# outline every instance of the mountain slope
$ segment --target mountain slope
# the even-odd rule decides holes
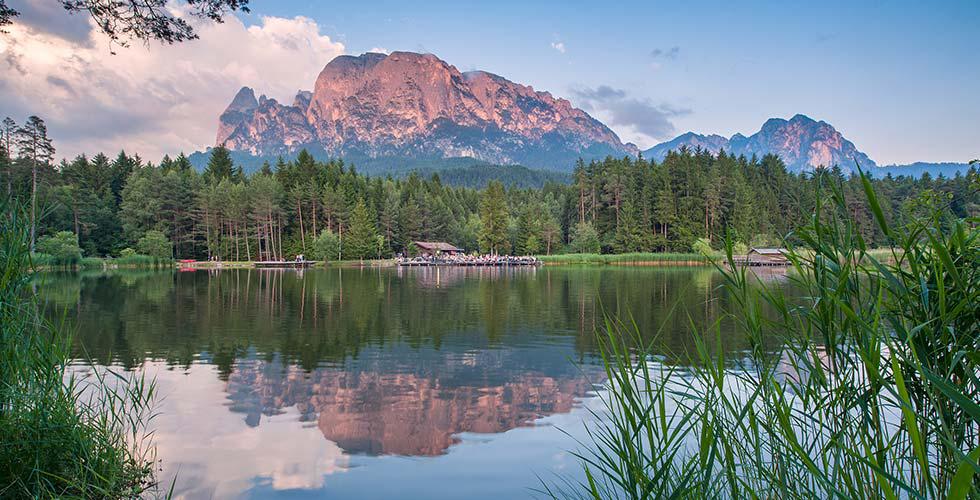
[[[533,167],[568,169],[578,157],[595,158],[611,155],[636,154],[636,148],[623,144],[612,130],[565,100],[481,70],[464,73],[433,55],[396,51],[389,55],[368,53],[357,56],[340,56],[328,63],[320,73],[311,92],[300,91],[289,106],[263,96],[256,99],[253,89],[242,88],[220,118],[215,144],[225,144],[229,149],[260,156],[294,153],[304,147],[321,150],[329,155],[355,159],[396,157],[422,159],[463,157],[501,164],[521,164]]]

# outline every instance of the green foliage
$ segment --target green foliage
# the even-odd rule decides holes
[[[133,253],[129,255],[128,251],[126,255],[122,255],[118,258],[111,261],[111,265],[120,268],[141,268],[145,269],[152,268],[165,268],[173,265],[173,258],[164,258]]]
[[[120,252],[120,258],[124,258],[123,259],[132,257],[136,255],[137,255],[137,251],[133,249],[128,247],[123,249]]]
[[[479,237],[479,243],[481,251],[492,254],[507,254],[510,249],[508,234],[509,217],[503,185],[499,182],[494,181],[489,184],[482,197],[480,208],[480,219],[483,225]]]
[[[340,260],[340,241],[336,234],[325,228],[317,237],[309,248],[309,256],[311,260],[325,261]]]
[[[712,256],[715,253],[711,246],[710,241],[706,238],[698,238],[694,243],[691,248],[693,252],[706,257]]]
[[[757,234],[752,237],[752,239],[749,246],[757,248],[775,247],[780,246],[779,240],[771,235],[769,234]]]
[[[81,252],[76,235],[69,231],[59,231],[53,235],[42,237],[38,242],[37,247],[39,252],[47,255],[54,259],[50,264],[59,265],[73,265],[78,263],[81,259]]]
[[[860,219],[840,182],[822,178],[815,193],[816,205],[809,222],[797,232],[802,245],[787,252],[794,269],[787,275],[800,294],[793,300],[733,263],[731,243],[727,244],[728,266],[720,266],[733,306],[724,320],[748,335],[753,348],[742,357],[728,358],[712,347],[722,341],[721,322],[697,336],[693,367],[687,371],[659,361],[631,324],[608,320],[601,335],[607,379],[604,417],[589,430],[593,445],[577,454],[586,463],[586,482],[547,489],[553,495],[600,498],[976,498],[980,493],[980,355],[980,265],[980,234],[975,219],[947,221],[939,207],[927,218],[891,225],[869,179],[861,178],[866,210],[891,247],[885,260],[870,251]],[[763,339],[779,339],[775,350],[764,348]]]
[[[426,178],[414,172],[402,178],[366,177],[342,161],[319,162],[303,150],[291,162],[283,159],[245,179],[224,147],[213,148],[208,169],[199,176],[185,156],[165,157],[157,167],[128,154],[80,156],[55,168],[46,162],[38,163],[39,236],[68,230],[76,234],[83,254],[92,257],[116,256],[123,248],[132,247],[150,230],[166,233],[177,259],[278,260],[308,251],[322,230],[328,229],[346,242],[356,202],[363,200],[375,230],[386,241],[380,253],[371,235],[368,256],[403,254],[415,240],[446,241],[471,251],[551,254],[567,250],[588,253],[687,252],[700,237],[716,242],[729,233],[754,246],[781,246],[799,241],[794,232],[815,209],[816,175],[788,173],[777,156],[749,159],[688,150],[671,153],[660,164],[640,158],[613,158],[576,165],[573,185],[545,180],[541,188],[504,187],[502,182],[491,182],[484,190],[448,186],[442,173]],[[976,171],[950,178],[888,177],[870,182],[882,193],[882,211],[889,222],[901,224],[938,206],[946,222],[980,213],[978,193],[969,187],[976,177]],[[837,182],[865,240],[872,247],[890,244],[884,234],[858,202],[862,192],[860,179],[834,169],[821,173]],[[7,167],[11,198],[26,203],[31,197],[33,166],[17,158]],[[596,237],[576,238],[576,229],[590,226]]]
[[[595,229],[591,224],[584,222],[580,222],[574,227],[571,237],[570,248],[574,253],[585,254],[598,254],[601,248],[598,234]]]
[[[376,257],[378,252],[378,236],[373,217],[363,199],[359,199],[354,207],[351,216],[350,228],[343,241],[343,257],[351,259],[363,259]]]
[[[153,384],[140,379],[96,371],[94,379],[82,382],[69,369],[70,337],[63,328],[42,318],[28,278],[29,266],[29,211],[0,203],[0,296],[0,434],[4,443],[0,448],[0,491],[4,498],[137,498],[152,485],[154,466],[146,426],[150,418],[149,404],[154,392]]]
[[[240,181],[243,176],[240,168],[236,168],[231,157],[228,149],[223,145],[217,145],[211,151],[208,163],[203,173],[204,179],[209,182],[219,182],[223,180]]]
[[[138,240],[136,246],[136,251],[141,254],[162,259],[171,259],[173,255],[172,250],[172,244],[162,232],[154,230],[150,230],[145,232],[143,237]]]

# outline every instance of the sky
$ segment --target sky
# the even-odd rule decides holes
[[[830,123],[880,165],[921,161],[969,161],[980,154],[980,0],[921,1],[718,2],[606,2],[548,1],[442,2],[251,0],[251,13],[228,17],[223,25],[197,24],[200,39],[173,46],[136,44],[111,49],[83,15],[66,15],[55,0],[8,0],[23,16],[0,37],[0,114],[21,122],[31,113],[46,119],[60,157],[124,150],[154,161],[164,154],[202,150],[213,143],[219,115],[242,85],[289,103],[298,89],[310,90],[321,68],[336,55],[399,50],[433,53],[463,71],[482,69],[567,99],[610,126],[623,139],[644,149],[688,131],[726,135],[755,133],[768,117],[788,118],[799,113]]]

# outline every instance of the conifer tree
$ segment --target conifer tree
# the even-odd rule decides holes
[[[487,253],[496,254],[505,254],[509,252],[508,229],[508,213],[503,185],[497,181],[493,181],[488,184],[482,198],[480,212],[482,227],[479,239],[481,250]]]
[[[237,180],[241,177],[240,169],[236,169],[228,149],[223,144],[214,147],[211,151],[211,154],[203,175],[206,181],[211,182],[218,182],[224,179]]]
[[[372,213],[363,198],[359,198],[351,213],[350,227],[343,241],[345,255],[351,258],[362,259],[369,258],[377,253],[377,231]]]
[[[6,190],[8,198],[12,197],[13,193],[13,179],[14,173],[13,169],[14,165],[13,160],[14,156],[13,151],[17,129],[15,121],[7,116],[0,124],[0,161],[5,171],[6,183]]]
[[[23,126],[18,129],[16,133],[17,137],[16,141],[19,151],[19,155],[30,163],[32,171],[31,178],[31,209],[30,250],[34,251],[36,243],[37,229],[37,203],[38,169],[43,166],[48,165],[53,159],[55,152],[51,139],[47,137],[47,131],[45,123],[41,118],[31,115]]]

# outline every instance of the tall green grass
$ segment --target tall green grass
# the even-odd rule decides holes
[[[536,256],[544,263],[557,264],[630,264],[684,262],[700,262],[706,265],[710,263],[703,255],[692,253],[663,253],[646,252],[642,253],[608,254],[561,254]]]
[[[174,265],[174,260],[138,254],[128,255],[116,258],[109,258],[85,257],[79,258],[71,257],[63,258],[41,253],[33,253],[31,257],[31,263],[34,269],[43,270],[70,270],[124,268],[168,268]]]
[[[132,254],[119,257],[107,262],[109,264],[116,267],[125,268],[161,268],[172,267],[175,260],[139,254]]]
[[[76,376],[69,364],[71,341],[64,323],[52,323],[42,317],[30,277],[30,256],[27,245],[29,220],[24,211],[0,202],[0,498],[122,498],[137,497],[150,489],[153,482],[153,456],[147,426],[152,416],[150,401],[154,394],[154,385],[139,377],[127,377],[112,371],[98,371],[88,381]]]
[[[803,245],[788,252],[794,271],[788,278],[804,294],[795,302],[732,262],[731,244],[727,252],[728,265],[718,265],[735,306],[729,316],[750,335],[751,350],[732,359],[710,346],[722,336],[717,327],[699,337],[691,368],[666,366],[646,348],[633,324],[609,319],[602,335],[608,392],[578,456],[584,462],[586,481],[545,487],[554,496],[601,498],[980,498],[980,233],[977,219],[949,223],[936,216],[900,227],[889,226],[868,180],[863,178],[867,203],[894,250],[871,253],[852,220],[840,189],[831,183],[818,188],[819,203],[810,223],[795,235]],[[781,349],[763,349],[763,338],[781,339]]]

